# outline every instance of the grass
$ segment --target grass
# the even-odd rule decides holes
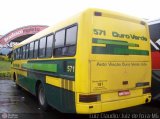
[[[4,80],[7,76],[8,78],[11,77],[11,73],[10,70],[11,66],[11,62],[7,61],[4,61],[0,60],[0,77],[3,77]]]
[[[11,63],[12,62],[4,61],[0,61],[0,72],[3,71],[10,71]]]

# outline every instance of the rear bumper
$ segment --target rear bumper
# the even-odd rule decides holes
[[[120,109],[134,106],[138,105],[145,104],[147,99],[148,99],[148,102],[152,101],[151,100],[151,95],[149,94],[145,95],[139,97],[131,98],[123,100],[120,100],[108,102],[104,102],[90,103],[77,103],[76,106],[76,112],[81,114],[85,114],[98,113],[110,111]]]

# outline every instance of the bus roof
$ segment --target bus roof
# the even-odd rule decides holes
[[[147,23],[143,20],[139,18],[131,16],[121,13],[113,11],[100,9],[94,8],[90,8],[70,18],[69,19],[59,23],[57,25],[51,26],[43,30],[36,34],[21,42],[15,46],[14,46],[13,50],[14,49],[18,48],[26,44],[39,39],[40,38],[46,35],[53,33],[53,31],[61,29],[65,26],[69,25],[67,24],[68,22],[77,21],[80,16],[85,13],[92,13],[96,12],[101,13],[101,16],[105,17],[109,17],[122,20],[138,23],[141,23],[142,21],[146,24]]]

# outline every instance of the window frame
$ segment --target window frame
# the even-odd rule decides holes
[[[55,35],[56,37],[56,33],[62,30],[65,30],[65,35],[64,46],[62,47],[55,48],[54,46],[53,51],[53,57],[56,57],[54,58],[59,57],[74,57],[76,55],[77,49],[78,33],[78,23],[73,23],[75,24],[69,25],[66,27],[60,29],[56,31],[55,30]],[[67,29],[74,27],[75,26],[77,26],[76,39],[76,43],[73,45],[66,45],[66,37]],[[66,47],[70,47],[68,46],[75,46],[76,48],[74,55],[61,55],[63,54],[56,56],[55,53],[55,49],[61,48],[62,49]],[[55,47],[55,43],[54,41],[54,45]],[[55,37],[54,36],[54,38],[55,38]]]
[[[20,49],[20,54],[19,59],[22,60],[23,58],[23,46],[21,46]]]
[[[23,45],[22,48],[23,50],[22,59],[26,59],[26,45]],[[25,48],[25,53],[24,51]],[[24,56],[24,57],[23,58],[23,56]]]
[[[15,59],[20,60],[20,47],[16,49],[17,51],[17,58]]]
[[[70,46],[78,44],[77,43],[77,37],[78,29],[78,25],[75,25],[66,29],[66,34],[64,35],[67,36],[67,30],[73,27],[77,26],[76,36],[76,40],[75,44],[69,45],[66,44],[67,39],[66,38],[65,36],[65,40],[65,46]]]
[[[13,60],[16,60],[16,49],[14,49],[13,52]]]
[[[69,25],[67,26],[58,30],[57,30],[54,32],[48,34],[39,38],[38,39],[28,43],[16,49],[15,48],[16,58],[15,56],[16,60],[28,59],[32,59],[43,58],[47,58],[56,57],[54,58],[61,57],[74,57],[76,55],[77,49],[78,33],[79,28],[78,27],[78,23],[73,23],[75,24]],[[75,26],[77,27],[76,36],[76,40],[75,44],[71,45],[66,45],[66,39],[67,33],[67,29],[74,27]],[[55,36],[57,32],[62,31],[60,30],[65,30],[65,33],[64,46],[62,47],[55,48]],[[55,50],[59,48],[61,48],[62,51],[64,47],[65,48],[70,47],[70,46],[74,46],[76,47],[75,49],[75,53],[72,55],[64,55],[61,53],[60,55],[56,56],[55,54]],[[51,56],[47,56],[47,37],[51,36],[52,35],[53,35],[53,39],[52,50]],[[38,56],[40,55],[39,51],[40,53],[40,40],[43,38],[45,38],[45,53],[43,57]],[[20,48],[21,49],[22,47],[22,50],[24,46],[25,48],[25,58],[23,58],[23,51],[22,54],[22,58],[20,59],[20,54],[18,58],[17,59],[17,55],[18,55],[16,51],[19,49],[20,51],[18,52],[21,52]],[[30,52],[30,43],[33,43],[33,56],[32,58],[29,56]],[[34,56],[35,48],[35,42],[36,42],[38,41],[37,57]],[[27,50],[28,47],[28,52]]]
[[[33,41],[29,43],[29,50],[28,55],[28,59],[33,59],[34,57],[34,46],[35,42]],[[31,43],[33,43],[33,47],[32,54],[32,58],[30,55],[30,51]]]
[[[46,47],[47,39],[46,35],[40,38],[39,39],[38,47],[38,57],[36,58],[46,58]],[[39,51],[40,53],[40,40],[43,38],[45,38],[46,43],[45,44],[45,53],[43,57],[40,57],[39,55],[40,55]]]
[[[51,33],[47,35],[46,36],[46,48],[45,53],[46,51],[45,56],[47,58],[49,58],[53,57],[53,51],[55,47],[55,33]],[[47,37],[51,36],[52,34],[53,36],[53,40],[52,47],[52,51],[51,56],[49,56],[47,57]]]
[[[39,55],[39,39],[38,39],[34,41],[33,40],[34,44],[33,55],[33,59],[37,59]],[[35,43],[38,42],[37,53],[37,57],[35,57]]]
[[[25,59],[29,59],[29,48],[30,48],[30,43],[28,43],[26,44],[26,50],[25,50]],[[28,48],[28,51],[27,51],[27,48]],[[28,56],[26,57],[26,56]],[[26,52],[27,51],[27,52]],[[28,53],[27,53],[28,52]],[[27,54],[27,55],[26,55]]]
[[[56,33],[57,33],[63,30],[65,31],[64,44],[64,46],[61,46],[64,47],[65,45],[65,42],[66,32],[65,28],[63,28],[61,29],[56,31],[55,34],[54,40],[55,42],[54,43],[54,47],[55,45],[56,39],[55,39],[56,35]],[[60,48],[61,48],[61,47],[57,47]]]

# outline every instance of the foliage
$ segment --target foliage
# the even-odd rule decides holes
[[[0,72],[3,71],[10,71],[11,63],[12,62],[4,61],[0,61]]]
[[[0,73],[0,77],[11,77],[11,72],[9,71],[1,71]]]
[[[0,61],[9,61],[11,60],[7,57],[9,56],[2,55],[0,55]]]
[[[0,77],[11,77],[11,70],[10,72],[11,63],[7,61],[0,61]]]

